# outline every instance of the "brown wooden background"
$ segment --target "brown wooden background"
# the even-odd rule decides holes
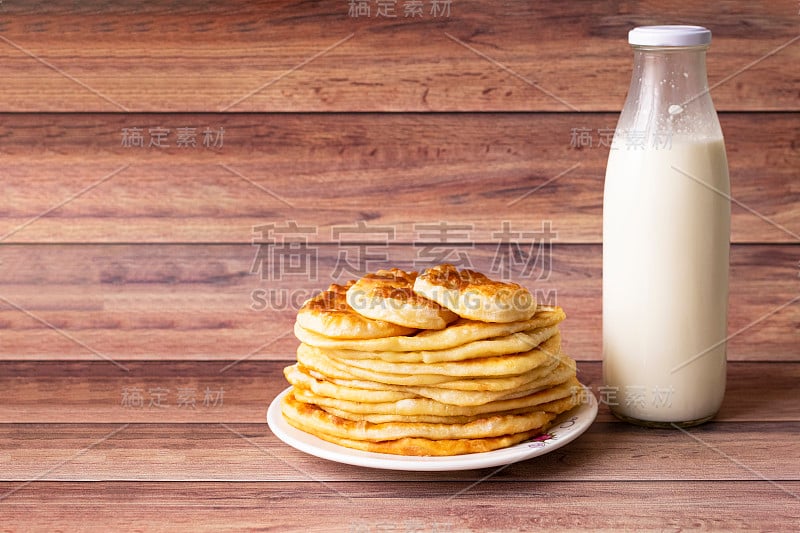
[[[783,529],[796,518],[798,481],[796,385],[800,372],[800,7],[796,1],[452,1],[450,16],[433,17],[427,0],[421,16],[388,18],[348,16],[348,0],[280,2],[4,1],[0,5],[0,392],[0,526],[28,531],[34,513],[41,528],[161,527],[164,521],[204,529],[274,526],[281,530],[324,531],[365,516],[371,528],[390,516],[430,521],[433,516],[468,530],[555,527],[758,527]],[[668,430],[646,431],[615,421],[605,407],[589,432],[562,452],[512,466],[482,485],[483,471],[436,474],[378,472],[317,460],[280,443],[263,424],[266,406],[284,385],[280,369],[294,358],[293,315],[302,298],[329,284],[341,254],[373,254],[357,267],[422,266],[433,246],[467,254],[477,269],[489,270],[496,258],[498,230],[540,231],[547,222],[556,236],[547,262],[538,262],[529,276],[517,265],[510,276],[565,308],[564,345],[580,363],[581,381],[595,388],[600,384],[601,234],[603,173],[608,152],[599,132],[614,127],[629,82],[632,54],[625,38],[630,27],[658,22],[708,25],[715,37],[707,59],[712,93],[726,137],[733,193],[728,395],[716,423],[699,428],[691,439]],[[299,248],[317,259],[317,275],[253,272],[258,255],[272,248],[253,245],[254,227],[291,222],[315,230]],[[167,148],[123,146],[123,129],[170,128]],[[420,232],[421,224],[465,225],[456,241],[443,244]],[[338,229],[361,223],[394,231],[387,246],[364,234],[333,235]],[[196,127],[196,147],[176,147],[177,128]],[[202,146],[205,129],[224,130],[223,146]],[[144,391],[144,409],[124,405],[124,390]],[[179,388],[197,391],[196,408],[176,405]],[[204,405],[205,388],[225,391],[224,405]],[[164,408],[146,406],[153,389],[170,391]],[[572,131],[588,130],[592,146],[573,146]],[[259,310],[257,294],[282,298]]]
[[[390,263],[425,266],[419,224],[468,225],[451,249],[475,244],[466,252],[475,267],[487,270],[496,256],[496,233],[505,221],[513,231],[533,231],[549,220],[556,236],[547,268],[542,262],[532,277],[515,270],[513,278],[556,300],[569,313],[564,341],[576,359],[599,359],[602,182],[607,152],[599,132],[613,127],[628,85],[631,59],[625,32],[634,25],[664,21],[706,24],[715,34],[709,57],[709,78],[727,140],[734,200],[730,330],[733,334],[799,294],[800,50],[796,2],[508,2],[501,4],[461,1],[451,4],[450,16],[405,18],[399,2],[397,18],[361,17],[348,17],[348,1],[317,2],[3,3],[0,24],[0,153],[3,163],[0,191],[0,322],[3,328],[0,358],[7,360],[186,360],[289,359],[294,354],[290,330],[294,305],[272,305],[256,311],[253,290],[298,299],[328,284],[343,248],[360,271]],[[252,243],[255,225],[289,223],[315,228],[305,250],[318,258],[318,277],[250,273],[259,248]],[[797,360],[800,306],[792,303],[730,341],[732,360]],[[365,261],[356,242],[374,237],[349,234],[335,240],[333,229],[360,223],[394,230],[391,246],[376,250],[386,261]],[[139,127],[149,143],[149,128],[169,128],[168,148],[123,146],[123,129]],[[196,127],[196,147],[177,146],[177,128]],[[224,130],[222,147],[202,146],[203,129]],[[593,145],[576,147],[570,136],[577,129],[588,130]]]

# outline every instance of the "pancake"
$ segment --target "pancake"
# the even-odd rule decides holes
[[[306,430],[317,436],[328,435],[343,439],[362,441],[377,441],[394,440],[402,438],[423,438],[435,440],[470,439],[496,437],[539,429],[554,418],[555,414],[542,411],[533,411],[517,414],[492,415],[463,424],[441,424],[418,422],[392,422],[381,424],[343,419],[327,412],[315,405],[298,401],[293,394],[287,394],[282,404],[282,411],[287,420],[296,422],[304,426]]]
[[[488,416],[484,414],[468,416],[405,415],[352,413],[334,408],[317,406],[329,413],[344,419],[355,421],[364,421],[378,424],[394,422],[416,422],[439,423],[452,423],[463,424]],[[534,407],[536,411],[543,411],[557,415],[570,409],[579,403],[579,398],[576,394]],[[531,411],[531,408],[522,408],[493,414],[523,414]]]
[[[396,268],[388,270],[381,270],[366,275],[349,287],[346,294],[348,304],[361,315],[369,318],[388,322],[411,328],[434,330],[442,329],[459,317],[455,313],[426,298],[415,293],[413,288],[418,272],[406,272]]]
[[[467,391],[437,387],[408,387],[405,389],[421,397],[428,398],[443,403],[452,405],[467,406],[483,405],[492,402],[523,397],[528,395],[562,383],[575,376],[575,368],[567,364],[560,364],[557,369],[548,373],[540,379],[535,380],[509,391]]]
[[[541,377],[514,389],[494,391],[474,390],[460,390],[433,386],[421,387],[389,385],[372,382],[356,381],[337,382],[320,375],[298,364],[287,367],[284,371],[288,381],[298,388],[307,389],[320,396],[366,403],[378,403],[418,397],[431,399],[446,404],[466,406],[480,405],[499,400],[518,398],[564,382],[575,375],[575,366],[563,361],[556,369],[547,372]]]
[[[364,403],[373,402],[388,402],[411,398],[416,396],[412,391],[404,392],[400,389],[394,390],[373,390],[342,386],[326,380],[316,378],[302,370],[297,364],[284,368],[284,374],[288,382],[296,387],[309,390],[315,394],[345,400]]]
[[[448,381],[442,381],[429,387],[419,386],[400,385],[355,378],[352,374],[334,371],[338,377],[323,374],[321,371],[298,364],[307,373],[315,378],[350,387],[372,390],[412,390],[419,395],[428,397],[423,391],[432,388],[446,390],[487,392],[500,392],[507,394],[525,387],[537,380],[543,379],[561,365],[565,365],[574,373],[576,369],[576,365],[574,361],[563,353],[550,359],[544,364],[531,371],[515,376],[507,376],[495,378],[477,378],[455,379]],[[344,375],[350,376],[345,379]]]
[[[556,333],[541,345],[529,351],[513,354],[470,359],[462,361],[451,361],[435,363],[393,363],[378,359],[337,359],[349,367],[389,374],[415,375],[420,374],[432,374],[456,377],[484,377],[517,375],[532,370],[560,352],[560,334]],[[308,347],[309,350],[321,350],[314,347]],[[327,353],[323,354],[330,357]]]
[[[464,318],[486,322],[505,323],[531,319],[536,310],[536,302],[529,290],[515,283],[492,280],[483,274],[472,270],[458,270],[454,265],[442,264],[428,269],[416,278],[414,285],[414,292],[436,302]]]
[[[314,333],[335,339],[372,339],[402,335],[407,335],[416,332],[416,329],[403,326],[384,321],[371,319],[357,313],[346,301],[346,290],[353,285],[355,281],[351,281],[346,285],[331,284],[327,290],[306,301],[297,313],[296,324]]]
[[[323,349],[326,355],[339,359],[378,359],[393,363],[432,363],[464,360],[517,353],[528,351],[536,347],[558,333],[558,327],[554,325],[549,327],[537,328],[504,336],[470,342],[463,345],[441,350],[428,350],[403,352],[389,351],[365,351],[330,348]]]
[[[486,452],[508,447],[533,438],[545,432],[548,426],[543,426],[537,430],[499,437],[474,439],[436,440],[417,438],[407,438],[377,442],[346,439],[325,435],[319,436],[324,440],[346,447],[369,452],[411,456],[449,456],[465,454]]]
[[[445,264],[428,269],[421,275],[395,268],[374,272],[345,285],[331,284],[328,290],[305,302],[297,315],[294,330],[299,341],[296,363],[284,368],[284,376],[292,386],[281,402],[282,416],[291,426],[337,445],[360,450],[401,455],[444,456],[491,451],[523,442],[547,430],[559,414],[576,406],[583,397],[574,360],[562,353],[559,326],[566,316],[560,307],[538,306],[529,290],[514,283],[495,281],[482,274]]]
[[[466,454],[487,452],[508,447],[533,438],[545,432],[549,426],[549,422],[539,428],[529,431],[505,436],[473,439],[441,439],[435,440],[416,437],[410,437],[376,442],[343,438],[323,433],[316,434],[321,439],[345,447],[363,451],[408,456],[450,456]],[[286,418],[288,423],[299,429],[308,433],[314,434],[313,428],[303,425],[302,421]]]
[[[345,338],[334,338],[309,330],[299,320],[295,323],[294,334],[300,341],[309,345],[324,348],[346,349],[371,352],[384,351],[405,352],[427,350],[441,350],[463,345],[474,341],[498,337],[532,329],[557,325],[567,317],[560,307],[540,307],[531,319],[508,323],[488,323],[461,318],[442,330],[423,330],[414,335],[402,334],[390,337],[365,339]]]
[[[391,402],[367,404],[319,396],[305,389],[293,388],[293,398],[297,401],[322,407],[331,407],[352,413],[374,414],[409,415],[459,416],[471,416],[481,414],[487,414],[524,408],[533,408],[539,405],[574,396],[580,385],[576,379],[572,377],[562,384],[519,398],[491,402],[477,406],[460,406],[445,404],[427,398],[407,399]]]
[[[310,349],[302,344],[297,351],[298,362],[309,370],[312,375],[316,374],[329,380],[360,382],[359,388],[375,388],[381,391],[381,384],[401,386],[434,386],[447,389],[473,391],[511,391],[542,377],[556,368],[564,355],[554,354],[544,363],[531,371],[513,376],[458,378],[443,375],[429,374],[407,375],[382,373],[348,366],[340,361],[326,356],[321,352]]]

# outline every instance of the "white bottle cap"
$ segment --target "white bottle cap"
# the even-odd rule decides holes
[[[706,28],[700,26],[678,25],[664,25],[662,26],[645,26],[637,27],[630,31],[628,37],[629,43],[633,45],[650,46],[693,46],[708,45],[711,41],[711,31]]]

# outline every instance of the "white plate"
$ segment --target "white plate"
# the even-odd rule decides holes
[[[586,401],[558,417],[556,422],[546,435],[506,448],[488,452],[441,457],[406,456],[360,451],[333,444],[297,429],[287,423],[281,413],[280,405],[282,398],[292,389],[289,387],[276,397],[270,405],[267,414],[267,421],[271,430],[280,440],[299,450],[317,457],[346,464],[382,469],[416,471],[449,471],[485,468],[513,463],[546,454],[567,444],[585,432],[594,420],[598,411],[597,401],[590,390],[584,387]]]

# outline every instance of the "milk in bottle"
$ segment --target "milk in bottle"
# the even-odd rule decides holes
[[[614,413],[622,419],[643,425],[687,427],[707,421],[718,411],[724,395],[726,374],[726,336],[730,222],[730,206],[728,166],[721,129],[708,91],[704,55],[712,37],[707,29],[693,26],[636,27],[628,36],[634,50],[634,71],[628,96],[616,130],[606,169],[603,211],[603,355],[604,397]]]

